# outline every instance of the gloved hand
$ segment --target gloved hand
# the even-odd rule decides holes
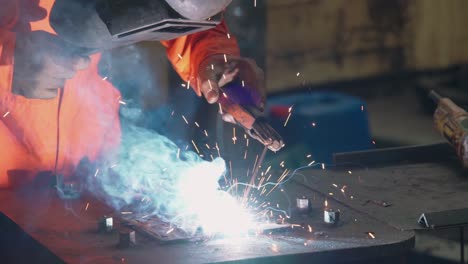
[[[58,89],[64,87],[66,80],[73,78],[77,71],[87,68],[90,62],[89,57],[81,56],[74,53],[71,45],[61,40],[56,36],[43,31],[34,31],[36,32],[18,33],[17,35],[15,51],[15,59],[13,81],[12,92],[29,98],[40,99],[51,99],[56,97]]]
[[[244,81],[245,86],[255,90],[251,92],[254,96],[255,104],[259,111],[263,111],[265,102],[265,94],[264,73],[257,65],[254,60],[235,56],[213,55],[204,60],[201,64],[198,71],[198,86],[208,103],[212,104],[217,102],[220,94],[220,88],[231,82],[235,79],[240,81]],[[224,121],[232,123],[236,123],[234,119],[231,115],[224,113],[223,116]]]

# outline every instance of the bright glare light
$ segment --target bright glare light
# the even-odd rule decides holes
[[[212,234],[234,235],[247,234],[254,226],[252,217],[248,211],[242,206],[240,202],[228,193],[221,190],[218,181],[225,172],[225,162],[221,159],[216,159],[212,162],[204,162],[196,165],[188,169],[180,179],[179,184],[180,197],[182,200],[183,209],[190,220],[191,224],[200,226],[205,234]]]

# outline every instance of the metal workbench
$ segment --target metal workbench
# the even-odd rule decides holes
[[[295,223],[306,225],[310,224],[313,228],[313,233],[301,227],[277,233],[239,238],[215,238],[195,243],[160,244],[137,233],[137,245],[127,249],[117,249],[118,233],[103,234],[96,231],[98,219],[104,215],[116,215],[113,211],[96,201],[83,197],[79,200],[69,201],[60,200],[53,189],[49,187],[19,190],[14,192],[10,191],[0,191],[0,210],[13,221],[3,219],[0,223],[1,232],[6,235],[1,242],[2,247],[0,251],[4,260],[20,263],[31,263],[31,259],[39,263],[217,263],[318,263],[339,263],[372,261],[381,258],[391,259],[403,257],[414,245],[414,233],[410,231],[402,231],[341,204],[330,200],[329,207],[341,211],[341,219],[338,225],[330,226],[323,223],[323,205],[325,197],[299,184],[292,183],[285,186],[285,192],[278,192],[278,197],[272,197],[272,202],[285,203],[299,194],[311,197],[313,210],[311,216],[293,216]],[[368,232],[375,234],[375,238],[370,237]],[[5,240],[9,241],[5,250]],[[21,228],[26,234],[21,234]],[[286,192],[290,197],[284,196]],[[85,211],[87,202],[89,206]]]

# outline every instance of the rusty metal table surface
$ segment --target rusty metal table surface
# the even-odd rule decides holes
[[[312,197],[313,212],[309,217],[299,216],[295,218],[296,223],[313,226],[312,233],[306,228],[296,228],[285,232],[237,238],[215,238],[195,243],[162,244],[137,234],[137,245],[127,249],[118,249],[116,245],[118,240],[118,232],[104,234],[96,232],[98,219],[104,215],[116,215],[116,213],[100,203],[83,197],[73,201],[61,201],[52,189],[27,190],[19,191],[0,191],[0,210],[4,213],[41,244],[50,250],[60,259],[68,263],[209,263],[225,262],[248,263],[297,263],[319,261],[330,263],[371,259],[406,254],[414,245],[414,233],[410,231],[401,231],[333,201],[329,201],[329,207],[341,211],[341,220],[337,226],[329,226],[323,223],[323,205],[325,198],[319,194],[295,183],[285,185],[285,192],[276,197],[272,197],[272,202],[284,203],[300,194]],[[371,238],[367,232],[373,232],[376,238]],[[291,197],[286,197],[284,193],[288,193]]]
[[[421,214],[425,213],[456,209],[468,208],[468,172],[462,169],[456,159],[442,162],[417,163],[354,168],[345,168],[320,170],[316,169],[301,171],[302,177],[296,177],[296,181],[311,190],[319,192],[349,208],[355,209],[368,216],[391,225],[399,230],[414,230],[423,228],[417,221]],[[340,192],[344,185],[346,193]]]

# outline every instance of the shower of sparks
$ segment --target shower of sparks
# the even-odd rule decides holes
[[[8,110],[3,116],[3,118],[7,117],[10,113]]]
[[[182,115],[182,117],[186,124],[189,125],[189,123],[184,115]]]
[[[200,152],[197,146],[194,141],[193,139],[192,141],[191,141],[198,154],[200,154]]]

